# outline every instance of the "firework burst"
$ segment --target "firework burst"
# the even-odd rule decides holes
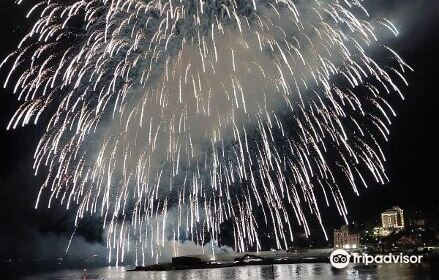
[[[174,255],[179,255],[178,240],[191,239],[200,244],[219,239],[222,223],[232,221],[236,251],[261,249],[258,229],[263,226],[271,228],[278,248],[287,248],[293,241],[294,224],[298,224],[309,235],[307,216],[315,215],[326,235],[320,213],[320,204],[334,204],[346,221],[347,211],[339,181],[357,193],[367,180],[365,174],[384,184],[387,180],[384,167],[385,158],[378,143],[387,139],[394,110],[386,100],[390,93],[401,93],[393,79],[405,81],[403,74],[410,67],[390,48],[382,47],[393,59],[394,66],[382,66],[368,55],[371,49],[379,47],[378,35],[385,31],[398,35],[397,29],[387,19],[372,19],[358,0],[273,1],[193,0],[91,0],[70,2],[44,1],[34,6],[28,15],[38,14],[36,23],[17,48],[1,65],[10,65],[11,69],[5,80],[4,87],[14,80],[13,90],[22,104],[10,121],[8,129],[44,121],[46,128],[35,151],[34,170],[47,174],[38,196],[36,208],[43,193],[49,193],[48,206],[58,202],[76,212],[76,224],[87,215],[100,214],[107,232],[108,255],[120,262],[131,246],[135,248],[136,263],[144,264],[147,254],[157,260],[166,241],[174,240]]]

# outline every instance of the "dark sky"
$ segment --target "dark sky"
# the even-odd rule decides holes
[[[347,203],[351,210],[350,219],[363,221],[392,205],[399,205],[406,209],[429,208],[439,204],[437,193],[437,139],[434,135],[437,131],[437,118],[439,74],[439,2],[428,0],[411,0],[389,1],[378,0],[369,2],[370,8],[381,14],[388,14],[400,30],[400,36],[388,42],[416,71],[407,75],[410,86],[402,89],[406,97],[405,101],[397,101],[393,104],[398,114],[392,125],[390,141],[382,145],[388,160],[386,166],[391,182],[383,186],[370,184],[368,189],[362,191],[360,197],[347,194]],[[42,208],[37,210],[33,208],[39,185],[39,179],[33,176],[31,159],[38,135],[39,128],[30,126],[12,131],[6,131],[6,125],[18,105],[10,89],[0,88],[0,140],[1,144],[0,179],[0,259],[12,257],[52,257],[64,249],[73,229],[70,216],[61,209],[49,210]],[[0,61],[13,50],[29,28],[31,21],[24,18],[28,8],[25,1],[25,6],[15,6],[12,0],[7,0],[0,9]],[[91,221],[78,234],[77,248],[84,249],[81,245],[87,245],[90,250],[100,250],[99,244],[89,245],[99,240],[101,232]],[[339,225],[343,222],[340,218],[329,219],[327,225],[329,229]],[[0,73],[0,82],[6,77],[4,68]]]

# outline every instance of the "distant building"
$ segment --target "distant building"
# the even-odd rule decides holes
[[[382,237],[387,236],[394,230],[385,229],[382,227],[375,227],[373,233],[376,236],[380,236]]]
[[[430,213],[424,213],[420,211],[412,211],[408,213],[407,213],[405,218],[406,220],[406,225],[412,228],[424,229],[429,228],[432,223],[431,222],[431,218],[429,214]]]
[[[357,234],[350,233],[347,225],[343,225],[340,229],[335,229],[334,232],[334,247],[337,248],[354,249],[359,247],[360,243],[360,236],[361,235]]]
[[[385,211],[381,213],[382,225],[383,230],[389,231],[398,230],[404,229],[405,225],[404,224],[404,219],[403,210],[400,208],[396,206],[392,207],[392,208]]]
[[[410,220],[410,225],[414,227],[418,227],[422,228],[426,226],[427,223],[425,218],[415,218]]]

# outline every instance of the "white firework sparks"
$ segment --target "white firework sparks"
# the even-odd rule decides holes
[[[42,193],[49,192],[48,206],[56,202],[76,210],[76,224],[87,215],[100,214],[106,230],[110,258],[115,255],[118,264],[132,245],[137,263],[145,264],[147,254],[158,260],[166,240],[192,239],[200,245],[219,238],[222,222],[232,220],[236,251],[260,250],[258,230],[262,225],[271,228],[278,248],[287,248],[293,241],[293,220],[309,235],[308,212],[315,216],[325,232],[320,213],[320,204],[334,204],[345,220],[348,212],[337,180],[344,179],[357,195],[361,186],[366,186],[365,172],[378,182],[387,182],[384,166],[385,158],[379,145],[380,138],[386,140],[394,111],[386,99],[390,92],[401,93],[392,77],[405,82],[404,71],[411,68],[390,48],[383,47],[396,63],[394,67],[382,66],[368,55],[371,48],[379,47],[377,32],[386,29],[398,36],[398,31],[388,19],[372,20],[359,0],[284,0],[280,1],[230,0],[96,0],[59,2],[47,0],[37,4],[27,15],[38,13],[38,20],[16,50],[2,62],[12,67],[3,86],[15,80],[14,90],[22,104],[10,121],[8,129],[41,121],[47,125],[35,152],[34,159],[35,174],[42,168],[47,177],[40,189],[36,207]],[[178,255],[178,242],[174,242],[174,255]]]

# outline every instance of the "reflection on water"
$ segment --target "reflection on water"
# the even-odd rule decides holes
[[[411,279],[429,279],[434,280],[439,279],[439,270],[437,265],[427,263],[419,265],[380,265],[374,268],[367,268],[355,266],[350,266],[344,269],[338,270],[332,269],[330,264],[323,263],[319,264],[286,264],[270,266],[256,266],[234,267],[200,270],[200,269],[177,271],[151,272],[134,272],[126,271],[127,268],[122,267],[118,268],[111,267],[101,268],[93,268],[86,271],[78,270],[65,270],[23,277],[23,279],[34,280],[59,280],[82,279],[117,279],[138,280],[142,279],[167,280],[198,280],[202,279],[223,280],[238,280],[271,279],[285,280],[298,279],[359,279],[363,280],[374,279],[396,279],[400,280]]]

